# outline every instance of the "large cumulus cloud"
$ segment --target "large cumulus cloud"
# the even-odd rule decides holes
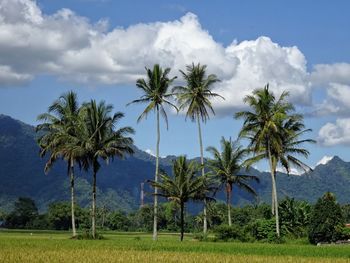
[[[269,82],[272,89],[278,93],[286,89],[290,91],[292,100],[301,104],[310,103],[311,94],[305,57],[297,47],[282,47],[265,36],[252,41],[234,42],[226,47],[218,42],[202,27],[196,15],[189,13],[175,21],[132,25],[126,28],[115,28],[107,31],[107,22],[102,20],[95,24],[67,9],[62,9],[51,15],[44,15],[35,2],[28,0],[1,0],[0,8],[0,86],[21,85],[40,74],[52,74],[62,79],[89,85],[131,83],[144,74],[144,67],[156,63],[173,68],[173,74],[178,74],[177,70],[192,62],[200,62],[208,65],[208,71],[217,74],[222,81],[217,87],[217,91],[226,97],[225,101],[216,103],[219,112],[242,107],[242,98],[256,88],[261,87]]]

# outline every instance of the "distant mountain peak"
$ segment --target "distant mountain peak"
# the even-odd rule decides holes
[[[326,164],[334,158],[336,156],[328,156],[326,155],[324,156],[317,162],[316,166],[320,165],[324,165]]]

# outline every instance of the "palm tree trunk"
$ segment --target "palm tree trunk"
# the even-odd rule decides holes
[[[160,134],[160,128],[159,113],[159,109],[157,106],[157,136],[156,155],[156,163],[155,180],[156,184],[158,182],[159,168],[159,154]],[[154,192],[154,209],[153,228],[153,239],[154,241],[157,240],[157,226],[158,206],[158,197],[157,195],[158,191],[157,187],[155,187]]]
[[[184,203],[181,203],[180,206],[180,211],[181,209],[180,213],[181,215],[180,214],[181,218],[180,220],[181,228],[180,241],[183,241],[184,235]]]
[[[204,163],[203,145],[202,140],[202,135],[200,121],[200,117],[198,112],[197,114],[197,122],[199,138],[200,150],[201,160],[201,164],[202,168],[201,170],[203,178],[205,176]],[[204,199],[203,218],[203,233],[206,234],[207,232],[207,202],[205,198]]]
[[[228,222],[229,226],[232,226],[231,211],[231,187],[228,183],[226,186],[227,200],[228,217]]]
[[[96,171],[94,171],[93,174],[93,183],[92,200],[92,236],[94,240],[96,237]]]
[[[275,215],[275,199],[273,186],[272,185],[271,196],[271,212],[274,217]],[[272,181],[272,178],[271,179]]]
[[[72,237],[75,238],[76,236],[75,216],[75,200],[74,185],[75,181],[74,176],[74,162],[71,158],[70,163],[70,177],[71,195],[71,214],[72,232]]]
[[[272,184],[273,200],[275,212],[276,226],[276,231],[277,237],[280,237],[280,229],[279,222],[278,205],[277,196],[275,172],[275,167],[274,167],[272,158],[271,153],[270,146],[268,143],[268,155],[270,168],[271,174]]]

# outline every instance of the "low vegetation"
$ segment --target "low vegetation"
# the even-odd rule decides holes
[[[0,237],[0,262],[95,262],[99,261],[106,262],[232,262],[313,262],[321,263],[330,262],[337,263],[348,262],[350,258],[350,247],[346,246],[320,247],[304,244],[308,242],[302,240],[298,243],[290,243],[275,245],[258,243],[196,242],[188,235],[183,242],[178,242],[178,238],[172,234],[164,234],[160,233],[158,242],[150,242],[151,234],[139,233],[120,233],[104,232],[105,239],[93,242],[88,240],[69,240],[69,232],[29,231],[2,231]]]

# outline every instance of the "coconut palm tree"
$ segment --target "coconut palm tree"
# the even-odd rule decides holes
[[[277,100],[267,84],[263,89],[258,89],[253,92],[253,95],[246,96],[244,100],[250,107],[252,111],[243,111],[236,113],[235,117],[244,119],[243,127],[240,133],[240,137],[246,137],[249,141],[249,150],[255,155],[247,161],[245,165],[250,165],[263,159],[267,159],[269,163],[272,185],[272,211],[276,219],[276,235],[280,236],[276,179],[276,172],[279,162],[289,173],[291,165],[300,167],[304,169],[309,167],[294,156],[296,154],[303,154],[306,158],[309,154],[307,150],[297,147],[306,142],[310,142],[313,140],[301,140],[300,136],[309,131],[304,129],[304,125],[302,122],[302,116],[294,113],[294,106],[286,100],[289,94],[288,92],[283,92]]]
[[[246,151],[236,142],[232,142],[231,140],[226,140],[222,136],[221,143],[221,152],[214,147],[208,147],[207,151],[212,155],[213,159],[209,160],[209,168],[219,179],[226,192],[226,201],[228,213],[228,223],[230,227],[232,224],[231,216],[232,190],[234,184],[241,189],[255,196],[256,196],[256,192],[249,184],[250,181],[254,181],[259,182],[259,180],[256,176],[240,174],[241,170],[245,168],[243,159],[246,155]]]
[[[135,100],[128,104],[137,103],[147,103],[147,106],[140,116],[138,118],[138,122],[147,117],[148,114],[152,111],[156,111],[156,117],[157,121],[156,125],[157,129],[156,156],[156,161],[155,182],[159,181],[158,180],[159,168],[159,157],[160,135],[160,114],[162,115],[166,123],[166,127],[168,128],[168,120],[164,105],[167,105],[176,109],[177,111],[177,107],[168,100],[174,95],[169,92],[169,88],[172,83],[177,77],[169,78],[170,68],[166,68],[164,71],[158,64],[154,64],[153,70],[146,68],[147,76],[147,80],[143,79],[138,79],[136,83],[137,87],[142,90],[143,94],[140,99]],[[154,204],[154,211],[153,234],[153,240],[157,240],[157,231],[158,199],[157,191],[157,187],[155,187]]]
[[[81,147],[84,152],[83,166],[86,168],[91,166],[93,173],[92,204],[92,237],[96,239],[96,192],[97,174],[101,166],[100,162],[101,158],[107,162],[115,157],[123,158],[125,155],[133,153],[132,145],[134,140],[129,136],[135,132],[131,127],[124,127],[117,129],[116,128],[121,119],[124,117],[124,113],[118,112],[112,115],[113,105],[108,105],[103,101],[97,104],[95,100],[92,100],[88,103],[84,104],[83,108],[83,112],[85,124],[80,133]]]
[[[214,73],[207,76],[206,69],[206,65],[193,64],[186,66],[186,72],[180,70],[181,73],[186,83],[186,86],[176,86],[173,90],[176,94],[179,106],[179,110],[186,110],[186,119],[189,118],[193,121],[197,122],[199,140],[202,171],[202,176],[205,176],[204,165],[203,144],[202,140],[201,121],[205,123],[209,118],[209,112],[215,115],[215,112],[212,106],[211,99],[219,97],[220,98],[224,98],[216,93],[212,93],[213,85],[220,81]],[[207,233],[206,199],[204,199],[204,208],[203,212],[204,216],[203,225],[203,232]]]
[[[67,172],[70,178],[71,202],[71,212],[72,236],[76,237],[75,214],[75,201],[74,184],[75,180],[74,169],[75,162],[79,161],[80,155],[74,148],[75,139],[77,136],[77,124],[79,121],[79,105],[77,99],[77,95],[72,91],[62,95],[49,107],[48,112],[38,116],[38,120],[44,122],[36,127],[36,130],[40,135],[38,142],[40,149],[40,156],[43,157],[48,154],[49,158],[44,169],[46,173],[49,171],[56,160],[62,158],[67,162]]]
[[[185,156],[181,156],[173,162],[173,176],[170,176],[165,173],[164,172],[160,174],[160,180],[156,182],[157,181],[149,181],[153,187],[157,187],[159,191],[157,195],[165,198],[178,204],[180,208],[180,221],[181,227],[180,240],[183,241],[184,235],[184,221],[185,205],[188,201],[192,200],[196,200],[197,194],[202,191],[201,189],[203,186],[203,177],[196,175],[199,170],[197,163],[193,161],[188,163]]]

